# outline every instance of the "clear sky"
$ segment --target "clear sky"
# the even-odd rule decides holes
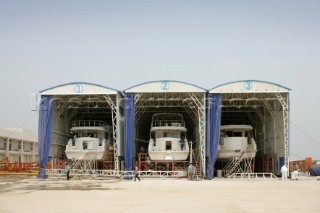
[[[0,0],[0,71],[1,75],[0,94],[1,100],[0,127],[23,127],[37,130],[37,115],[30,111],[30,94],[59,84],[78,81],[85,81],[104,85],[121,90],[142,82],[165,79],[185,81],[209,89],[217,85],[237,80],[255,79],[273,82],[291,88],[291,120],[296,126],[291,125],[291,159],[303,159],[308,156],[320,159],[319,109],[320,105],[319,95],[320,59],[320,0],[241,0],[209,1],[183,0],[107,1],[57,0],[53,1],[15,0],[10,1]]]

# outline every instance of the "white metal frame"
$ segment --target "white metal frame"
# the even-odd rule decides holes
[[[205,145],[206,141],[205,134],[206,129],[205,128],[205,93],[196,93],[187,92],[183,93],[135,93],[135,122],[136,128],[140,128],[144,122],[143,118],[143,114],[149,111],[150,113],[153,109],[155,113],[158,109],[163,107],[175,109],[177,106],[185,108],[184,109],[183,113],[187,113],[196,125],[197,127],[197,134],[196,138],[199,143],[200,155],[201,175],[204,177],[206,173],[205,166]],[[137,141],[140,139],[134,139]],[[137,138],[137,131],[136,136]]]

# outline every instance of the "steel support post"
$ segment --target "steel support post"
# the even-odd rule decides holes
[[[288,169],[289,167],[289,158],[288,141],[289,136],[288,132],[289,128],[288,121],[289,115],[288,98],[286,101],[281,94],[277,93],[276,95],[282,106],[283,117],[284,133],[284,139],[283,137],[285,152],[285,163],[287,167]]]

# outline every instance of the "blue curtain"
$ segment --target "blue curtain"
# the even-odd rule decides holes
[[[134,134],[134,123],[135,109],[135,105],[134,94],[125,94],[124,112],[125,120],[124,125],[125,139],[124,137],[125,146],[124,150],[125,154],[125,170],[128,171],[132,171],[132,158],[133,154]]]
[[[38,175],[38,178],[45,178],[46,176],[46,166],[48,159],[50,147],[50,143],[52,126],[52,122],[53,102],[53,96],[42,96],[41,99],[39,113],[38,135],[38,156],[39,160],[40,168]]]
[[[207,179],[211,180],[214,176],[214,165],[218,150],[218,148],[220,137],[221,112],[221,95],[219,94],[209,94],[208,99],[208,140],[209,156],[207,164]]]

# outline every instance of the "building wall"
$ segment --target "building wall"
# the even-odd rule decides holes
[[[0,136],[0,160],[5,159],[3,158],[8,157],[10,163],[19,162],[31,162],[38,161],[38,154],[37,156],[38,149],[37,142],[35,141],[25,141],[18,139],[11,138],[7,138],[3,136]]]

